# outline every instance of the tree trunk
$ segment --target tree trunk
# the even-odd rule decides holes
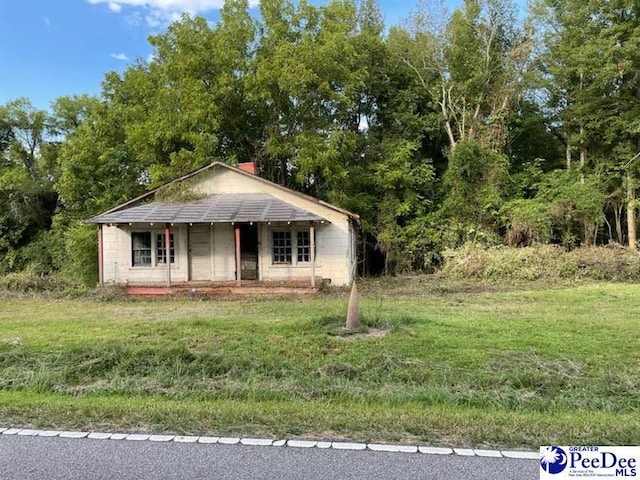
[[[606,214],[605,212],[604,219],[604,220],[607,226],[609,241],[608,243],[613,243],[614,239],[613,238],[613,234],[612,227],[610,223],[607,218]]]
[[[571,147],[571,131],[569,128],[567,132],[565,151],[566,165],[567,170],[571,169],[572,158]]]
[[[579,148],[580,174],[580,183],[584,185],[585,179],[584,174],[585,170],[586,160],[586,148],[584,138],[585,134],[584,121],[581,117],[579,128]],[[584,89],[583,80],[583,72],[580,72],[580,76],[579,85],[580,90]]]
[[[584,143],[584,134],[585,130],[583,125],[581,122],[580,129],[579,151],[580,171],[580,183],[583,184],[585,183],[585,176],[586,154],[586,147]]]
[[[620,245],[624,245],[624,240],[622,230],[622,222],[621,217],[622,219],[623,205],[621,201],[621,204],[616,206],[614,210],[615,218],[616,229],[616,233],[618,238],[618,242]]]
[[[630,177],[630,174],[627,174],[627,218],[628,240],[629,249],[636,251],[636,226],[635,203],[635,190],[633,182]]]

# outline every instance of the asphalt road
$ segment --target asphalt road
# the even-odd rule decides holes
[[[145,441],[78,439],[7,435],[0,435],[0,480],[42,480],[157,479],[170,480],[213,479],[217,480],[254,479],[300,480],[307,479],[409,479],[448,480],[486,479],[517,480],[539,479],[538,460],[501,458],[467,457],[456,455],[440,455],[337,450],[331,449],[209,444],[162,443]]]

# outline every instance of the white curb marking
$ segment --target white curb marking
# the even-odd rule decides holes
[[[367,446],[370,450],[380,452],[399,452],[400,450],[398,445],[375,444],[368,444]]]
[[[65,438],[75,438],[75,439],[79,438],[83,438],[88,436],[89,432],[68,431],[64,431],[59,434],[60,437]]]
[[[499,458],[503,456],[500,452],[501,451],[493,450],[479,449],[475,449],[474,452],[476,456],[485,457],[490,457]]]
[[[473,449],[455,448],[453,449],[455,453],[461,456],[475,456],[474,450]]]
[[[417,453],[418,451],[418,447],[416,446],[400,445],[399,448],[399,452],[404,453]]]
[[[240,439],[241,438],[231,437],[221,437],[218,439],[218,443],[223,444],[235,444],[239,443]]]
[[[507,458],[524,459],[539,459],[540,457],[539,452],[517,451],[501,451],[502,455]]]
[[[240,443],[244,445],[255,446],[271,446],[273,442],[273,440],[269,439],[247,438],[242,438],[240,442]]]
[[[317,446],[319,442],[315,441],[295,440],[288,440],[287,442],[287,446],[297,448],[309,448]]]
[[[218,443],[219,437],[203,436],[202,436],[198,438],[198,443],[209,444],[213,444]]]
[[[437,447],[368,443],[319,441],[305,440],[278,440],[254,438],[199,436],[184,436],[120,433],[68,431],[41,430],[0,427],[0,435],[10,435],[71,438],[80,439],[80,438],[142,441],[192,443],[213,444],[217,443],[230,445],[238,443],[249,446],[268,446],[302,448],[317,448],[321,449],[332,448],[339,450],[369,450],[378,452],[415,453],[419,452],[423,454],[470,456],[535,460],[539,459],[539,453],[534,451],[520,451]]]
[[[367,448],[367,444],[363,443],[338,442],[332,442],[332,448],[334,449],[345,450],[364,450]]]
[[[418,451],[423,454],[449,455],[454,453],[452,448],[437,447],[419,446]]]

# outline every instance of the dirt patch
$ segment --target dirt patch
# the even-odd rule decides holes
[[[385,336],[388,332],[388,330],[379,329],[373,328],[369,328],[368,331],[364,332],[349,334],[348,329],[344,328],[344,335],[337,337],[348,341],[359,340],[364,340],[372,338],[381,338]]]

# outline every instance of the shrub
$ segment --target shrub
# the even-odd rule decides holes
[[[537,200],[521,199],[517,199],[507,203],[500,209],[500,215],[504,218],[507,229],[505,239],[508,245],[513,246],[529,246],[535,243],[547,243],[551,240],[552,234],[552,221],[546,204]]]
[[[12,249],[1,258],[0,267],[0,275],[28,270],[40,274],[47,274],[53,270],[53,263],[51,253],[51,248],[53,239],[50,231],[44,230],[39,232],[31,242],[19,248]]]
[[[54,274],[43,274],[31,268],[27,268],[26,270],[14,273],[10,273],[4,276],[0,276],[0,291],[4,290],[24,294],[47,293],[70,295],[77,295],[86,291],[85,287],[81,284],[63,276]]]
[[[63,245],[64,259],[59,261],[61,271],[72,278],[76,278],[88,286],[95,286],[98,281],[98,251],[96,227],[93,225],[85,225],[78,223],[69,227],[64,233],[64,241]]]
[[[551,245],[539,245],[521,248],[505,247],[481,248],[475,245],[467,244],[458,249],[445,251],[444,256],[445,260],[441,273],[447,279],[476,279],[486,281],[557,280],[562,279],[586,279],[610,281],[640,281],[640,257],[624,248],[612,246],[602,247],[584,247],[569,251],[562,247]]]

